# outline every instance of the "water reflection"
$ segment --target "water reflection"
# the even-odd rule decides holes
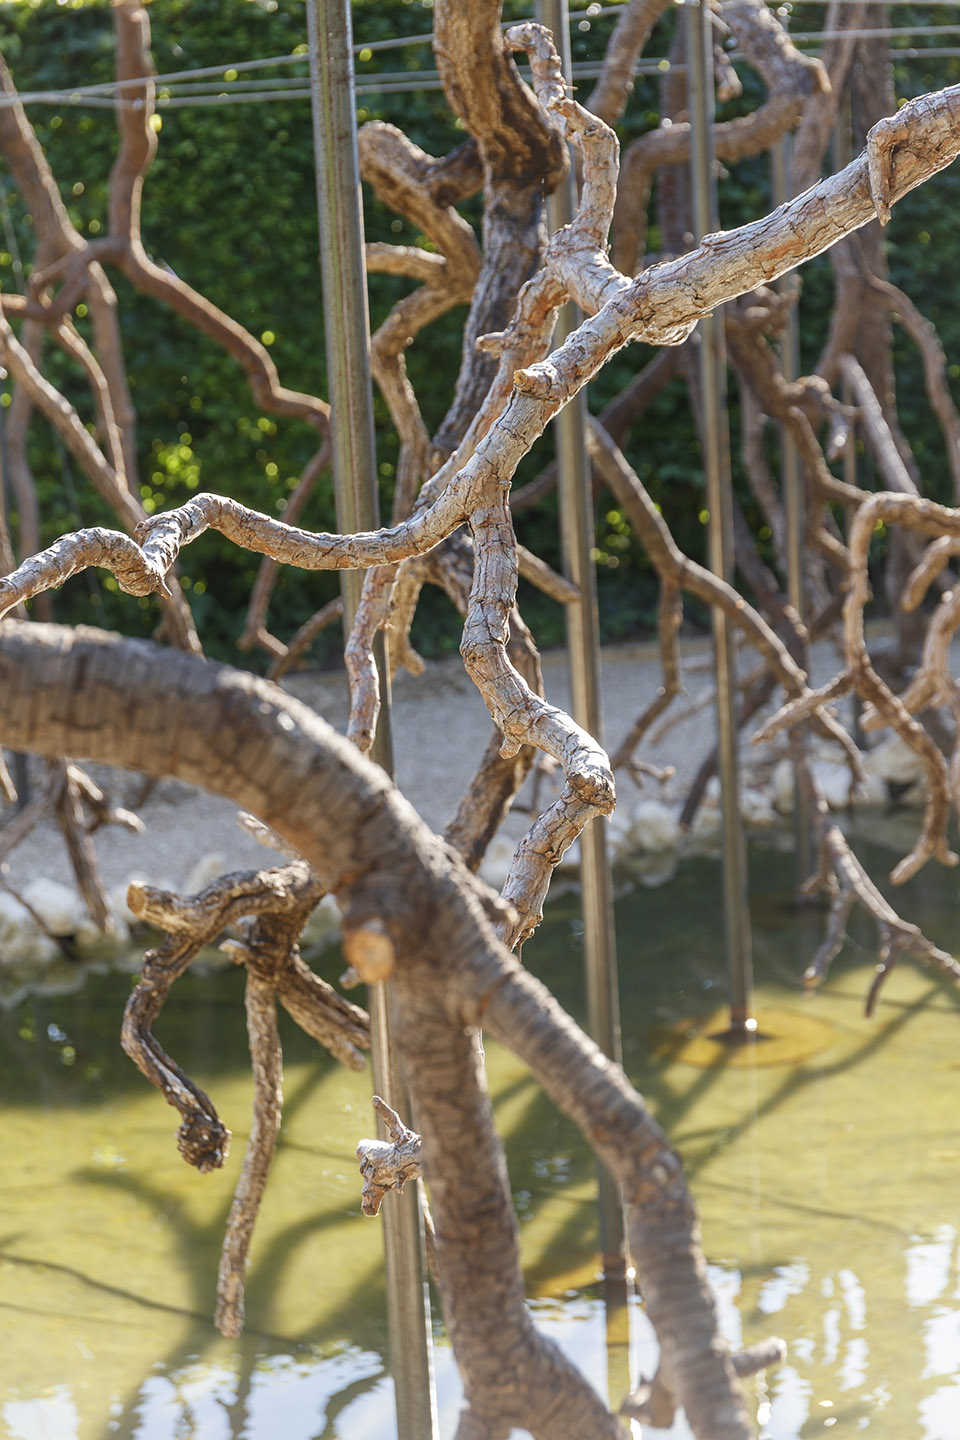
[[[5,1426],[12,1440],[36,1440],[37,1435],[49,1436],[51,1440],[69,1440],[79,1433],[80,1418],[69,1387],[63,1385],[52,1387],[48,1394],[25,1400],[11,1400],[4,1405],[2,1413]]]
[[[5,1158],[0,1210],[0,1427],[13,1440],[129,1440],[390,1439],[392,1394],[386,1373],[379,1227],[361,1218],[353,1146],[370,1127],[368,1080],[342,1072],[290,1026],[285,1029],[285,1123],[248,1277],[248,1334],[227,1342],[211,1326],[218,1246],[243,1148],[251,1096],[237,976],[228,971],[180,981],[161,1026],[165,1042],[213,1097],[235,1135],[232,1158],[222,1173],[200,1178],[181,1164],[172,1141],[177,1119],[120,1053],[116,1039],[128,978],[97,974],[71,996],[33,995],[0,1016],[0,1066]],[[821,921],[786,908],[793,862],[768,855],[753,865],[759,1002],[828,1027],[830,1045],[775,1066],[695,1065],[653,1051],[650,1029],[715,1006],[721,963],[716,947],[717,876],[707,863],[685,865],[669,887],[620,901],[625,1064],[682,1151],[698,1199],[725,1335],[734,1346],[778,1332],[788,1341],[788,1363],[748,1383],[762,1434],[772,1440],[865,1432],[875,1440],[957,1440],[960,1409],[960,1297],[956,1196],[960,1164],[954,1099],[957,993],[940,980],[906,967],[893,974],[873,1022],[861,1017],[873,954],[864,928],[825,994],[804,996],[796,983]],[[597,1276],[594,1159],[519,1064],[491,1044],[490,1080],[521,1220],[523,1257],[536,1320],[615,1399],[656,1365],[656,1345],[640,1305],[606,1307]],[[579,1009],[581,939],[569,899],[559,902],[526,959],[576,1014]],[[949,946],[960,937],[949,879],[937,890],[923,877],[924,927]],[[438,1335],[437,1378],[443,1436],[452,1433],[461,1393],[449,1350]],[[689,1440],[682,1417],[665,1436]]]

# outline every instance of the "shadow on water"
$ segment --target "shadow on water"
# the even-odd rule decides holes
[[[33,995],[0,1016],[0,1075],[7,1161],[0,1204],[0,1431],[15,1440],[204,1437],[363,1440],[392,1434],[379,1226],[360,1217],[355,1141],[373,1130],[368,1078],[344,1072],[283,1018],[286,1107],[275,1167],[251,1254],[245,1337],[228,1343],[211,1324],[220,1240],[245,1142],[252,1093],[242,1013],[242,976],[231,969],[186,976],[175,988],[157,1030],[165,1045],[210,1094],[236,1138],[225,1171],[199,1178],[175,1154],[176,1117],[118,1049],[119,1022],[130,979],[124,974],[92,974],[77,993]],[[955,1197],[960,1165],[953,1110],[955,990],[906,966],[891,976],[873,1022],[860,1013],[875,957],[870,927],[860,922],[824,993],[805,995],[798,979],[819,939],[823,916],[791,907],[792,858],[759,853],[752,867],[758,1004],[820,1023],[830,1043],[805,1057],[765,1068],[723,1058],[698,1069],[655,1035],[723,1005],[719,874],[710,861],[688,861],[668,887],[630,892],[617,903],[626,1069],[681,1152],[700,1206],[712,1280],[731,1344],[781,1332],[790,1346],[787,1364],[750,1385],[762,1433],[774,1440],[865,1430],[876,1440],[956,1440],[960,1397],[960,1324]],[[608,1356],[597,1270],[594,1155],[513,1057],[489,1045],[490,1088],[507,1145],[529,1293],[539,1323],[603,1386]],[[582,941],[574,896],[558,899],[523,959],[582,1021]],[[934,872],[898,893],[897,903],[941,943],[956,949],[960,932],[953,884]],[[458,1394],[449,1353],[440,1336],[438,1373],[444,1433],[450,1432]],[[656,1360],[644,1316],[633,1304],[634,1363],[648,1374]],[[340,957],[327,951],[318,968],[335,978]]]

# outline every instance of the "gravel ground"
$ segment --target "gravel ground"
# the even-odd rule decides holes
[[[399,674],[393,691],[393,728],[397,782],[431,827],[441,830],[454,811],[491,734],[491,722],[479,696],[456,657],[430,664],[422,678]],[[98,832],[97,848],[105,883],[111,889],[137,877],[171,888],[197,888],[190,878],[202,874],[204,883],[221,870],[262,866],[268,854],[237,827],[234,805],[175,780],[159,783],[138,811],[147,828],[139,835],[114,826]],[[680,798],[714,740],[713,705],[707,704],[691,713],[691,702],[710,691],[710,647],[708,641],[690,641],[683,648],[688,695],[679,697],[667,714],[664,734],[644,742],[642,757],[654,765],[676,767],[666,798]],[[654,645],[612,647],[603,654],[604,729],[610,749],[616,746],[637,714],[655,697],[661,678]],[[56,827],[44,823],[10,855],[8,881],[16,890],[39,876],[70,883],[71,874],[65,848]],[[311,705],[338,730],[344,730],[349,706],[345,677],[337,674],[304,673],[290,678],[288,690]],[[543,659],[545,690],[550,701],[567,709],[570,702],[565,655],[553,652]],[[121,803],[132,805],[144,783],[136,775],[98,769],[94,773]],[[506,834],[515,841],[529,824],[529,817],[516,811],[507,818]],[[835,663],[824,649],[814,666],[816,683],[830,674]],[[660,797],[659,785],[650,780],[648,793]],[[632,781],[622,779],[621,791],[632,790]],[[753,763],[752,751],[743,760]]]

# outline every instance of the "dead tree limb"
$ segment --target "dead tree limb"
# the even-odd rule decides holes
[[[517,572],[507,497],[514,468],[555,413],[628,338],[676,340],[686,335],[699,314],[825,247],[941,167],[960,149],[960,87],[907,103],[891,120],[874,129],[868,142],[868,154],[765,219],[720,236],[711,236],[683,260],[666,263],[632,281],[616,272],[599,252],[588,255],[590,238],[604,232],[611,188],[608,175],[591,176],[590,161],[610,149],[597,120],[557,95],[556,106],[585,140],[584,209],[572,230],[564,232],[554,263],[548,250],[548,269],[521,297],[524,345],[544,334],[565,288],[549,267],[566,277],[571,256],[584,266],[576,275],[576,296],[596,311],[550,356],[513,372],[513,392],[497,425],[492,406],[481,423],[489,427],[461,470],[442,468],[422,492],[420,506],[402,526],[358,536],[312,535],[207,494],[142,526],[143,545],[106,531],[83,532],[59,543],[0,583],[0,600],[6,609],[91,563],[113,564],[120,583],[130,594],[164,588],[164,577],[181,545],[211,526],[261,553],[313,568],[369,567],[427,552],[464,520],[471,522],[480,563],[476,567],[461,653],[504,737],[505,753],[532,742],[562,763],[567,780],[562,796],[522,843],[504,893],[521,915],[519,936],[535,925],[553,866],[589,817],[608,812],[614,800],[606,756],[567,716],[538,700],[506,658],[506,637]],[[546,102],[553,105],[552,63],[540,33],[528,25],[511,32],[511,43],[544,49]],[[792,673],[778,653],[779,642],[768,650],[782,674]],[[836,728],[823,716],[817,722],[829,732]]]
[[[235,1192],[222,1248],[215,1324],[226,1336],[237,1337],[243,1329],[245,1266],[256,1220],[274,1152],[281,1118],[282,1058],[274,1008],[278,998],[299,1025],[350,1069],[364,1068],[363,1049],[370,1048],[367,1014],[343,999],[300,958],[297,942],[307,918],[325,891],[303,860],[278,869],[223,876],[196,896],[184,897],[142,885],[131,885],[127,901],[136,916],[167,931],[167,940],[146,955],[138,986],[129,999],[123,1025],[123,1048],[182,1117],[177,1145],[186,1160],[203,1172],[223,1164],[230,1138],[211,1101],[164,1052],[151,1033],[174,980],[183,974],[200,950],[230,926],[240,935],[220,947],[247,970],[246,1012],[255,1087],[252,1124],[242,1170]]]
[[[890,876],[893,883],[901,883],[917,872],[932,855],[946,865],[955,865],[959,859],[949,848],[946,831],[950,802],[947,768],[942,752],[925,729],[877,674],[867,651],[864,630],[864,609],[868,596],[867,558],[876,523],[903,524],[924,535],[960,534],[960,513],[914,494],[880,492],[865,501],[855,515],[850,531],[851,583],[844,605],[844,637],[846,665],[858,694],[870,704],[920,758],[926,771],[928,792],[921,834],[909,855],[899,862]]]
[[[865,1001],[866,1015],[872,1014],[882,984],[902,955],[908,955],[923,965],[960,980],[960,964],[954,957],[933,944],[916,925],[903,920],[884,898],[865,871],[830,813],[803,753],[794,753],[794,762],[802,799],[813,817],[820,850],[820,869],[803,887],[803,893],[812,897],[822,890],[830,896],[831,904],[825,939],[808,965],[802,980],[808,988],[815,988],[825,980],[832,962],[846,941],[848,919],[858,903],[871,915],[878,928],[878,954],[875,977]]]
[[[724,0],[721,15],[754,69],[760,74],[769,95],[753,114],[715,125],[714,140],[717,159],[728,162],[763,152],[798,123],[811,97],[829,93],[829,79],[821,62],[798,52],[777,20],[760,0]],[[613,256],[617,268],[631,275],[643,266],[646,243],[646,220],[653,177],[660,167],[687,163],[690,152],[690,123],[683,119],[651,131],[632,142],[625,152],[621,184],[617,202],[615,240]]]
[[[580,1440],[585,1433],[615,1440],[617,1425],[595,1393],[553,1346],[535,1333],[523,1297],[516,1247],[516,1219],[470,1028],[482,1024],[517,1051],[590,1138],[621,1182],[631,1206],[631,1241],[647,1303],[697,1440],[748,1440],[752,1429],[717,1324],[683,1169],[623,1073],[606,1060],[495,938],[490,917],[504,907],[430,833],[385,777],[315,715],[267,683],[173,652],[88,631],[76,636],[52,627],[8,621],[0,630],[0,736],[17,749],[85,749],[90,757],[200,782],[258,814],[304,855],[324,888],[338,894],[348,955],[378,938],[380,954],[390,954],[397,1019],[395,1037],[418,1120],[437,1236],[437,1275],[470,1409],[496,1434],[520,1426],[543,1440]],[[227,1136],[208,1100],[185,1089],[185,1078],[151,1048],[144,1052],[147,1068],[166,1062],[161,1081],[189,1117],[182,1145],[199,1164],[216,1164]],[[167,963],[156,966],[160,991],[188,964],[182,932],[173,931]],[[135,991],[133,1048],[157,1014],[157,991]],[[179,724],[156,726],[175,702]]]

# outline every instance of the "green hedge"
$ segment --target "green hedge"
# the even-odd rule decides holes
[[[162,108],[159,152],[144,191],[143,230],[147,250],[268,343],[285,385],[326,394],[310,108],[307,100]],[[259,414],[237,364],[166,309],[115,277],[138,427],[142,491],[147,508],[175,505],[198,488],[222,491],[278,515],[313,447],[310,428]],[[286,0],[169,0],[150,9],[158,73],[223,65],[223,92],[245,77],[243,59],[305,51],[303,8]],[[113,39],[109,8],[104,2],[61,4],[0,4],[0,46],[22,90],[62,88],[112,79]],[[948,171],[897,209],[890,231],[893,274],[940,327],[947,354],[960,360],[960,319],[948,298],[955,245],[958,175]],[[630,457],[687,550],[703,553],[701,461],[684,386],[674,381],[631,440]],[[111,110],[34,104],[29,111],[74,221],[86,235],[101,234],[116,136]],[[184,572],[202,636],[210,651],[232,658],[258,560],[208,536],[184,554]],[[643,633],[653,624],[655,580],[618,510],[603,496],[597,508],[600,600],[605,639]],[[30,444],[48,540],[77,525],[111,522],[111,515],[36,424]],[[459,361],[461,309],[426,331],[409,351],[408,367],[429,427],[435,427],[448,405]],[[360,119],[390,119],[437,155],[463,139],[438,91],[360,96]],[[942,442],[925,404],[919,365],[906,347],[898,353],[903,421],[934,494],[945,495]],[[57,602],[64,619],[100,619],[123,630],[149,629],[156,620],[153,601],[132,604],[102,575],[95,584],[72,583]],[[270,625],[284,637],[336,591],[336,576],[284,572],[271,609]],[[429,4],[371,0],[353,6],[357,42],[424,33],[431,27]],[[741,164],[722,187],[722,213],[729,226],[768,209],[766,161]],[[803,307],[805,359],[813,361],[829,320],[830,266],[821,260],[807,270]],[[458,627],[444,600],[431,594],[420,618],[417,641],[430,654],[455,646]],[[550,499],[518,520],[522,540],[554,563],[558,561],[555,506]],[[426,46],[362,53],[357,74],[433,68],[432,52]],[[620,354],[590,388],[591,408],[599,409],[650,356],[642,346]],[[427,243],[367,195],[365,217],[368,238]],[[378,459],[387,507],[398,443],[379,397],[376,402]],[[902,94],[954,81],[956,60],[897,71]],[[623,139],[657,121],[655,81],[638,83]],[[31,250],[29,220],[7,178],[5,219],[29,271]],[[89,402],[75,371],[50,346],[48,371],[88,418]],[[563,617],[553,603],[528,594],[528,610],[543,642],[559,640]],[[573,32],[575,59],[595,58],[613,22],[604,16]],[[373,324],[384,316],[406,283],[375,275],[370,286]],[[334,526],[328,479],[317,490],[302,523],[317,529]],[[522,466],[518,484],[536,474],[552,453],[548,436]],[[8,238],[0,255],[0,284],[14,287],[16,251]],[[306,61],[265,73],[306,77]],[[755,106],[759,88],[751,81],[739,109]],[[821,8],[808,7],[808,24],[822,24]],[[661,55],[667,46],[656,36],[650,50]],[[923,17],[936,20],[938,7],[923,7]]]

